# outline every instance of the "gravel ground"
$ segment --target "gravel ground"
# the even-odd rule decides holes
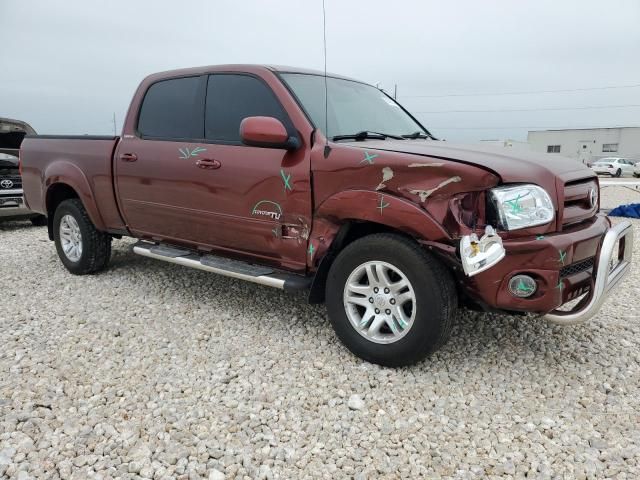
[[[334,337],[323,307],[305,305],[304,297],[146,259],[129,252],[130,240],[115,241],[111,269],[96,276],[74,277],[64,270],[43,228],[34,228],[26,221],[0,224],[0,478],[282,478],[606,478],[640,478],[640,385],[639,264],[593,321],[578,327],[552,327],[540,320],[462,313],[450,342],[427,361],[410,368],[393,370],[371,365],[352,356]],[[607,192],[609,202],[635,195],[617,188]],[[640,258],[640,222],[636,221],[636,256]]]

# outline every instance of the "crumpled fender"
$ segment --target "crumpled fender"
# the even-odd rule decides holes
[[[340,224],[348,220],[357,220],[373,222],[385,225],[422,239],[437,242],[446,241],[452,239],[441,225],[425,210],[409,200],[385,192],[365,190],[347,190],[335,194],[324,201],[316,210],[316,218],[322,218],[334,223]]]
[[[43,199],[48,212],[48,193],[53,186],[57,184],[65,184],[72,188],[78,195],[90,218],[97,230],[107,230],[95,201],[95,196],[90,183],[83,171],[77,165],[65,160],[58,160],[50,163],[43,173],[44,176],[45,194]]]

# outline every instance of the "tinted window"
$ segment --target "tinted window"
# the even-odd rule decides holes
[[[201,109],[198,104],[198,91],[199,77],[188,77],[163,81],[153,84],[148,90],[144,98],[138,121],[138,131],[144,136],[166,138],[202,138],[201,120],[199,120]]]
[[[271,90],[259,79],[247,75],[219,74],[209,76],[207,91],[205,122],[205,134],[207,139],[219,141],[240,142],[239,130],[240,124],[244,118],[252,116],[266,116],[275,117],[287,125],[286,116],[282,107]]]

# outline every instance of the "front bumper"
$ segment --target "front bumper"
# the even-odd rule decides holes
[[[598,311],[609,293],[629,271],[631,265],[633,244],[633,227],[629,221],[623,221],[610,228],[606,233],[602,242],[597,260],[593,277],[593,284],[588,295],[570,310],[566,311],[556,310],[545,315],[545,319],[552,323],[566,325],[581,323],[593,317]],[[616,263],[610,268],[612,259]]]
[[[0,196],[0,218],[17,217],[28,215],[33,215],[34,212],[30,211],[25,205],[23,197],[20,195],[13,195],[11,196]]]
[[[578,323],[586,320],[595,314],[608,293],[627,272],[631,260],[632,238],[632,228],[629,222],[621,222],[612,228],[608,218],[601,214],[591,220],[558,233],[524,239],[503,240],[506,257],[489,269],[474,276],[461,279],[467,294],[478,303],[493,310],[528,312],[548,315],[548,320],[562,324]],[[525,274],[535,278],[538,288],[533,296],[526,298],[519,298],[511,294],[508,287],[510,279],[517,274]],[[586,293],[587,300],[583,299],[571,312],[559,312],[558,308]],[[607,272],[608,268],[600,265],[608,265],[612,258],[621,260],[610,274],[598,275],[598,272]],[[614,250],[616,243],[620,245],[618,255]]]

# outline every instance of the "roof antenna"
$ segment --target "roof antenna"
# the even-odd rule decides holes
[[[324,157],[325,159],[329,156],[331,149],[329,145],[328,120],[328,97],[327,74],[327,55],[326,32],[326,17],[325,0],[322,0],[323,14],[323,42],[324,64],[324,76],[325,98],[325,131],[326,143],[324,149]]]

